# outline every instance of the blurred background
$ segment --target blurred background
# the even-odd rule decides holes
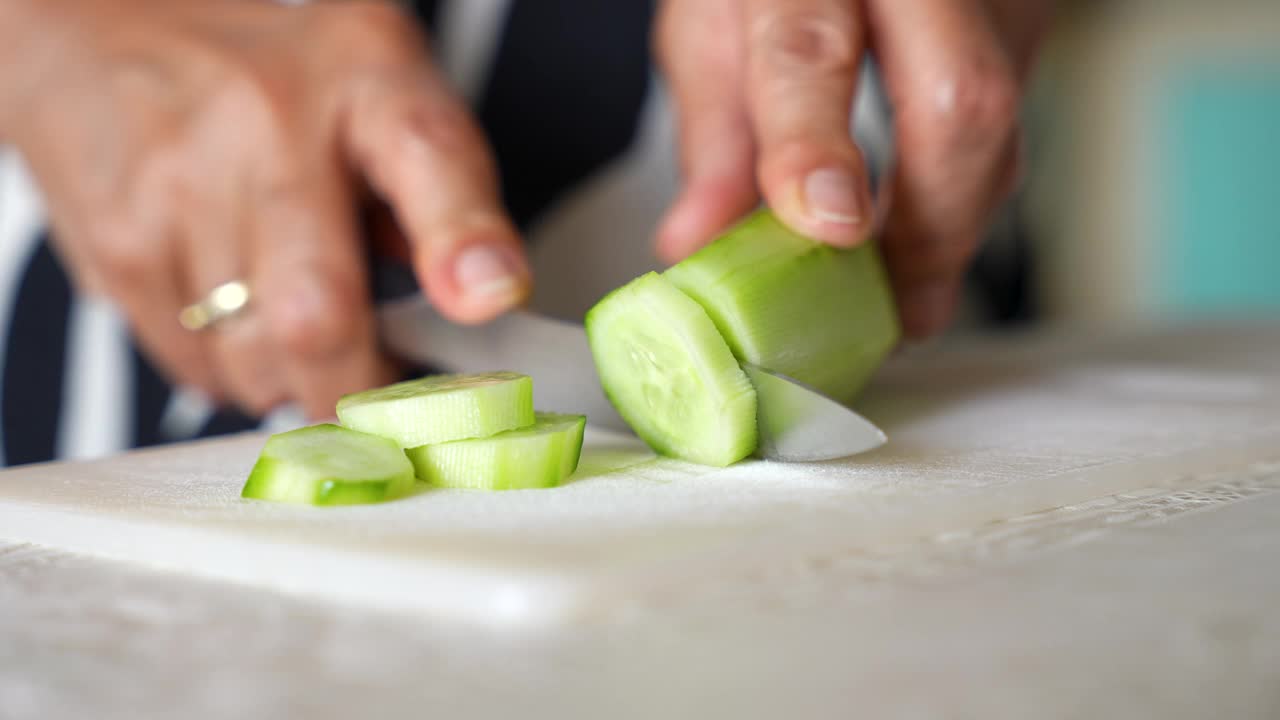
[[[1022,318],[1048,323],[1097,324],[1266,315],[1280,312],[1280,3],[1266,0],[1101,0],[1093,2],[1064,2],[1027,107],[1030,167],[1026,185],[976,271],[979,318]],[[1029,259],[1025,285],[1001,276],[1025,254]],[[1027,288],[1021,299],[1009,288]]]

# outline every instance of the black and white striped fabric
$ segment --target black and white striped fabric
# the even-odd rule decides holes
[[[421,0],[414,10],[430,33],[439,61],[472,104],[497,156],[505,201],[516,222],[532,238],[534,270],[541,280],[534,304],[551,312],[576,313],[608,289],[653,266],[650,248],[653,227],[676,191],[675,138],[667,99],[651,68],[648,45],[654,3],[649,0]],[[16,157],[0,148],[0,367],[0,431],[4,464],[13,465],[62,458],[96,457],[128,448],[298,422],[288,411],[263,419],[208,407],[192,395],[167,384],[128,336],[123,320],[113,308],[78,296],[48,241],[37,196]],[[546,282],[553,273],[571,277],[570,282]]]

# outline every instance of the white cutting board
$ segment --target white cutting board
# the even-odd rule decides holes
[[[238,492],[264,438],[254,435],[136,453],[98,462],[18,468],[0,473],[0,536],[360,605],[493,623],[540,626],[620,612],[636,596],[679,591],[682,581],[894,544],[1141,487],[1199,484],[1212,475],[1280,459],[1280,332],[1165,332],[1089,344],[1069,338],[980,342],[921,353],[889,368],[862,408],[891,435],[888,447],[850,460],[808,465],[749,462],[722,470],[654,459],[632,439],[590,431],[580,472],[567,487],[498,494],[432,490],[403,501],[372,507],[310,509],[240,500]]]

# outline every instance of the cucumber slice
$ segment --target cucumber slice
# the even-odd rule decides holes
[[[530,427],[509,431],[488,437],[415,447],[405,451],[419,479],[436,486],[488,490],[526,489],[554,487],[573,473],[580,457],[586,416],[548,413],[537,413],[535,423]]]
[[[267,441],[242,490],[241,497],[291,503],[324,506],[376,503],[407,495],[414,485],[413,468],[395,441],[330,424],[324,424],[273,435]]]
[[[603,388],[625,421],[658,453],[708,465],[726,466],[751,454],[756,446],[756,397],[753,387],[704,309],[661,276],[651,272],[610,293],[586,314],[586,329]]]
[[[347,395],[338,401],[336,412],[343,425],[352,429],[393,439],[403,448],[488,436],[534,423],[531,378],[510,371],[474,375],[435,375]]]
[[[877,248],[868,243],[852,250],[839,250],[800,236],[785,226],[769,211],[762,209],[701,250],[665,272],[665,277],[705,309],[737,358],[802,381],[843,404],[853,400],[898,341],[900,333],[894,302]]]

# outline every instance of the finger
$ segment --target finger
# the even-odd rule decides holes
[[[103,292],[117,303],[128,318],[135,337],[146,354],[166,377],[176,384],[188,386],[216,399],[219,395],[219,385],[200,338],[180,325],[179,316],[186,303],[180,270],[174,251],[174,238],[166,223],[142,221],[135,217],[102,217],[93,225],[88,245],[78,242],[73,244],[93,249],[76,256],[93,264]]]
[[[339,167],[318,167],[298,174],[307,182],[289,183],[253,193],[251,275],[257,298],[257,311],[265,319],[275,356],[291,397],[311,418],[332,418],[336,402],[342,395],[391,381],[390,365],[379,352],[363,247],[357,231],[352,200],[342,182]]]
[[[531,276],[519,237],[501,206],[493,163],[479,129],[468,118],[463,107],[438,78],[424,71],[416,76],[368,83],[350,97],[349,121],[344,131],[349,156],[384,200],[391,205],[410,242],[415,270],[434,305],[445,315],[459,322],[484,322],[523,302],[531,290]]]
[[[79,224],[65,221],[52,207],[49,212],[48,221],[50,228],[48,242],[61,260],[76,288],[82,296],[93,298],[109,297],[106,283],[102,275],[103,270],[95,258],[92,250],[84,240],[90,233]]]
[[[239,314],[221,321],[199,334],[214,365],[218,381],[228,398],[252,416],[260,417],[288,399],[283,373],[276,364],[267,324],[259,310],[260,298],[251,297],[247,308]],[[185,233],[188,241],[181,247],[190,303],[198,300],[223,283],[238,280],[246,282],[253,294],[259,290],[249,271],[246,210],[246,205],[238,203],[231,185],[209,185],[202,196],[203,204],[189,201],[185,213],[189,220]]]
[[[922,0],[910,3],[868,0],[871,28],[894,108],[899,156],[891,206],[884,234],[884,250],[907,334],[917,337],[935,333],[949,323],[964,272],[1009,179],[1017,152],[1017,86],[1015,72],[982,4],[972,0]]]
[[[744,18],[748,40],[749,108],[760,152],[759,182],[769,203],[786,223],[808,235],[843,247],[865,240],[875,220],[864,161],[851,136],[851,111],[859,65],[864,47],[860,4],[846,0],[746,0]]]
[[[741,32],[707,32],[707,28],[738,28],[742,25],[740,8],[735,0],[669,0],[663,7],[657,26],[657,50],[668,80],[679,118],[681,164],[685,186],[658,231],[657,250],[661,258],[672,263],[684,258],[758,204],[759,199],[753,176],[755,145],[746,108],[744,59],[745,49]]]

